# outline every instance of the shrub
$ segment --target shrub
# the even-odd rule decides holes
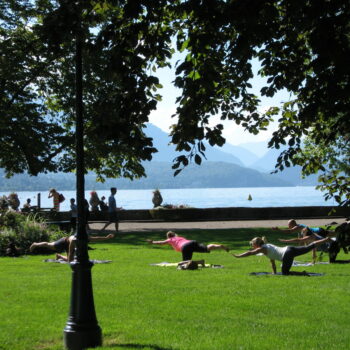
[[[37,216],[33,215],[26,216],[22,214],[14,212],[8,212],[6,213],[2,213],[0,217],[0,255],[5,255],[6,249],[10,243],[14,243],[22,252],[27,252],[32,242],[47,241],[52,241],[57,239],[66,235],[66,234],[57,228],[46,225],[43,219],[39,219]]]

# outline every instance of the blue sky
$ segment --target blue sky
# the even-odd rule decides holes
[[[175,103],[176,97],[180,94],[180,90],[175,88],[172,84],[175,74],[174,76],[175,69],[165,68],[157,73],[163,88],[160,93],[163,97],[162,101],[158,103],[157,110],[152,112],[150,118],[150,122],[160,128],[165,132],[169,132],[170,125],[176,123],[176,120],[170,117],[175,113],[176,107]],[[217,117],[213,117],[213,124],[221,122],[224,126],[224,137],[226,138],[226,142],[236,145],[244,143],[257,142],[269,140],[276,127],[276,123],[273,123],[268,130],[256,135],[251,135],[242,128],[231,121],[222,121]],[[261,110],[265,110],[271,106],[278,105],[282,102],[289,100],[289,96],[287,92],[280,92],[272,98],[261,98]],[[259,96],[259,91],[264,83],[264,79],[257,76],[252,80],[253,92]],[[257,61],[253,63],[254,71],[257,72],[259,68],[259,64]]]

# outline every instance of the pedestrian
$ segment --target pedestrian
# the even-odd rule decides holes
[[[118,232],[119,228],[119,222],[118,215],[117,211],[123,209],[120,207],[118,208],[116,203],[115,196],[117,192],[117,188],[113,187],[109,190],[111,191],[111,195],[109,196],[108,203],[108,213],[109,221],[105,224],[101,230],[102,231],[106,229],[110,224],[114,223],[116,232]]]
[[[167,239],[163,241],[159,241],[147,240],[150,244],[161,245],[171,245],[173,248],[175,250],[182,253],[182,260],[187,261],[191,260],[194,252],[203,253],[209,253],[213,250],[223,249],[227,252],[230,249],[222,244],[210,244],[206,245],[198,242],[194,240],[189,240],[183,237],[179,236],[173,231],[169,231],[166,233]]]
[[[275,260],[282,261],[282,275],[299,274],[304,274],[306,273],[290,272],[295,257],[308,253],[318,245],[326,242],[330,239],[328,237],[314,242],[306,246],[289,246],[281,247],[267,243],[266,237],[256,237],[250,241],[251,248],[253,249],[240,254],[232,254],[237,258],[241,258],[262,253],[268,258],[269,258],[272,266],[273,274],[277,273],[276,267]]]
[[[70,214],[71,212],[70,222],[72,230],[74,231],[76,230],[77,216],[77,205],[75,204],[75,200],[76,199],[72,198],[70,200]]]

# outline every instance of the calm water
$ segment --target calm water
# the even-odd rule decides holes
[[[292,206],[331,206],[336,204],[333,200],[325,201],[321,192],[312,187],[279,187],[275,188],[268,187],[264,188],[225,188],[191,189],[162,189],[163,204],[186,205],[197,208],[230,207],[269,207]],[[149,209],[153,207],[152,200],[152,190],[118,190],[116,197],[118,206],[121,206],[125,209]],[[37,192],[18,192],[22,207],[27,198],[31,198],[33,206],[37,203]],[[66,199],[61,205],[61,211],[69,211],[69,199],[75,197],[75,191],[61,191]],[[52,199],[48,197],[48,192],[41,192],[41,207],[47,208],[52,207]],[[99,198],[104,195],[107,199],[110,191],[98,191]],[[89,201],[90,195],[90,191],[86,191],[86,197]],[[10,192],[0,192],[0,195],[8,195]],[[248,200],[249,193],[252,197],[252,201]]]

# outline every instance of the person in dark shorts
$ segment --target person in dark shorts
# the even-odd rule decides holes
[[[121,208],[122,207],[118,208],[116,202],[114,195],[115,196],[117,192],[117,188],[113,187],[110,189],[111,193],[111,194],[108,200],[108,215],[109,221],[105,224],[101,230],[102,231],[106,229],[106,227],[113,223],[115,224],[115,228],[116,232],[118,232],[119,226],[119,222],[118,215],[117,211],[123,209]]]
[[[64,252],[68,252],[69,246],[71,240],[73,236],[74,235],[67,237],[63,237],[53,242],[34,242],[30,247],[30,252],[34,252],[36,250],[45,249],[53,251],[57,253]]]
[[[71,262],[74,258],[74,251],[76,238],[75,235],[72,235],[68,237],[63,237],[53,242],[37,242],[33,243],[30,247],[30,252],[34,252],[39,249],[42,248],[46,249],[50,251],[56,252],[56,259],[60,259]],[[114,238],[114,234],[110,234],[106,236],[89,236],[87,241],[92,242],[108,240]],[[61,255],[62,252],[66,252],[67,256]]]
[[[215,250],[221,249],[227,252],[229,251],[229,248],[221,244],[212,244],[206,245],[198,242],[194,240],[189,240],[183,237],[176,235],[176,233],[172,231],[168,231],[166,235],[167,235],[167,239],[163,241],[159,241],[147,240],[150,244],[162,245],[166,245],[168,244],[172,246],[174,250],[182,253],[182,260],[185,261],[191,260],[194,252],[203,253],[210,253],[210,251]]]
[[[239,254],[233,254],[236,258],[240,258],[258,254],[262,253],[270,260],[273,272],[275,275],[277,272],[276,267],[275,260],[282,261],[282,274],[285,275],[296,274],[300,274],[305,275],[305,272],[290,272],[293,262],[295,257],[305,254],[309,252],[316,247],[316,245],[322,244],[329,240],[328,237],[314,242],[306,246],[290,246],[280,247],[267,243],[266,237],[256,237],[250,241],[250,245],[252,246],[252,250]]]
[[[310,227],[306,225],[302,224],[298,224],[295,219],[290,219],[288,222],[288,228],[286,229],[281,229],[277,227],[272,227],[273,230],[278,230],[284,233],[297,233],[299,238],[305,236],[305,232],[308,235],[315,234],[324,237],[328,236],[328,232],[324,229],[320,227]],[[304,236],[303,234],[304,231]]]
[[[285,239],[279,239],[280,242],[287,243],[303,243],[309,245],[310,243],[324,239],[326,237],[331,237],[333,231],[328,231],[324,230],[325,232],[325,236],[322,236],[315,233],[307,227],[305,227],[301,232],[302,237],[301,238]],[[316,248],[316,246],[312,251],[312,262],[315,263],[317,258],[317,253],[316,251],[318,250],[322,252],[328,252],[329,246],[331,241],[329,241],[324,243]]]

